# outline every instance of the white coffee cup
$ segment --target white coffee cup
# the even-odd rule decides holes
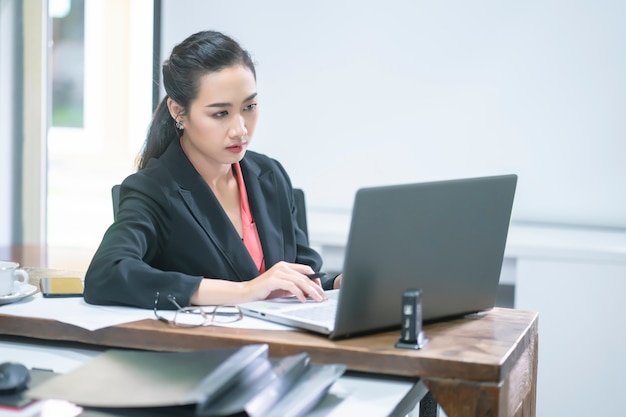
[[[16,282],[29,283],[29,275],[24,269],[20,269],[18,263],[9,261],[0,261],[0,297],[14,293],[15,291]]]

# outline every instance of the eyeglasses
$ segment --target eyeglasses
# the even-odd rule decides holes
[[[167,299],[177,308],[171,321],[158,313],[159,292],[156,292],[154,308],[154,312],[155,316],[159,321],[179,327],[189,328],[193,327],[208,326],[214,324],[220,324],[233,323],[242,320],[243,316],[241,309],[237,306],[217,306],[206,309],[202,307],[193,306],[183,307],[178,304],[174,296],[168,294]]]

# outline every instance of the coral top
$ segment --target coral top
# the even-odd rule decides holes
[[[265,269],[264,257],[260,240],[255,222],[250,209],[247,193],[242,173],[239,163],[235,163],[234,166],[240,193],[242,227],[243,237],[243,242],[255,263],[260,273],[264,273]]]

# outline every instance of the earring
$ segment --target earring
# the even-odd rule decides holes
[[[184,130],[184,126],[182,120],[178,120],[177,122],[176,120],[176,128],[180,130]]]

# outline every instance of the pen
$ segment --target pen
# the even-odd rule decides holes
[[[308,278],[313,279],[318,278],[322,278],[326,276],[326,273],[324,272],[316,272],[318,273],[309,274],[305,274]]]

